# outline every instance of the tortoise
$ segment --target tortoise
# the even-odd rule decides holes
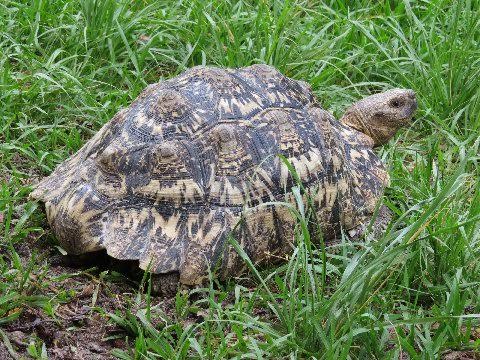
[[[137,260],[141,269],[148,270],[163,280],[172,275],[176,282],[187,285],[201,284],[215,264],[219,278],[239,275],[245,267],[243,261],[227,240],[232,234],[255,264],[266,265],[284,257],[292,251],[296,221],[288,208],[281,203],[294,203],[293,188],[301,182],[305,190],[303,195],[312,197],[325,240],[338,238],[342,231],[361,232],[370,219],[389,182],[388,172],[373,150],[393,137],[397,130],[410,122],[417,106],[414,90],[395,89],[369,96],[351,105],[339,121],[323,109],[307,83],[289,78],[268,65],[254,65],[244,68],[228,69],[200,66],[192,68],[174,78],[148,86],[129,107],[121,110],[108,122],[74,155],[61,164],[35,187],[30,197],[44,203],[48,220],[62,247],[70,254],[80,254],[105,249],[109,256],[122,260]],[[288,163],[296,170],[297,179],[289,172]]]

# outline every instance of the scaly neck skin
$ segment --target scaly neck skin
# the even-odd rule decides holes
[[[374,148],[384,144],[391,136],[384,130],[388,129],[382,127],[376,128],[371,127],[370,125],[360,113],[351,108],[341,117],[340,122],[349,127],[354,129],[358,131],[371,140]]]

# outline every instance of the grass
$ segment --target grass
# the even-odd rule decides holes
[[[418,93],[419,109],[415,123],[379,151],[393,178],[383,201],[396,215],[383,239],[352,244],[346,241],[323,250],[311,229],[311,208],[298,211],[297,247],[289,262],[277,269],[256,270],[246,257],[256,286],[246,286],[244,282],[212,283],[205,289],[193,290],[194,296],[178,293],[173,314],[165,314],[156,300],[140,293],[132,297],[127,311],[96,310],[127,331],[131,347],[113,351],[121,359],[188,358],[315,358],[319,359],[396,358],[434,359],[451,350],[467,351],[472,355],[480,349],[478,330],[480,315],[480,166],[480,2],[476,0],[366,1],[236,1],[17,0],[4,0],[0,5],[0,252],[0,327],[10,324],[28,308],[38,308],[54,320],[58,304],[72,300],[68,288],[53,294],[49,286],[48,264],[39,252],[26,259],[18,254],[23,243],[56,243],[37,204],[26,201],[33,181],[50,173],[54,167],[74,152],[119,110],[127,106],[147,84],[171,77],[196,64],[236,67],[259,63],[272,64],[288,76],[309,82],[324,107],[338,116],[349,103],[368,94],[394,87],[412,88]],[[27,353],[36,359],[50,355],[41,340],[29,345]],[[11,353],[18,351],[1,334]],[[197,322],[187,321],[194,314]],[[64,278],[79,276],[65,273]]]

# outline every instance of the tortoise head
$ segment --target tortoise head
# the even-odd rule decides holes
[[[401,127],[408,125],[417,107],[415,92],[409,89],[395,89],[369,96],[355,103],[348,108],[340,120],[344,124],[369,136],[374,142],[374,147],[382,145],[389,141]]]

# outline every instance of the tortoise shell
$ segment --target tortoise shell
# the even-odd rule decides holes
[[[118,113],[73,156],[57,167],[53,173],[38,184],[30,196],[45,203],[47,218],[64,249],[73,255],[104,249],[114,258],[138,260],[141,268],[159,274],[178,272],[183,284],[198,284],[207,276],[209,267],[216,264],[220,275],[224,277],[240,274],[244,264],[227,240],[230,234],[241,244],[254,263],[263,265],[285,257],[293,248],[296,220],[286,204],[295,204],[292,188],[299,185],[290,172],[284,159],[289,160],[305,190],[304,196],[311,196],[317,209],[317,216],[326,238],[337,237],[342,229],[351,229],[366,221],[371,215],[388,180],[388,174],[369,143],[359,132],[340,123],[321,107],[307,84],[284,76],[273,68],[262,64],[238,69],[223,69],[208,67],[195,67],[172,79],[148,86],[132,104]]]

